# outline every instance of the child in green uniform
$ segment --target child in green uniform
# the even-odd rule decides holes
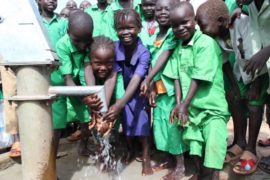
[[[227,129],[226,125],[229,115],[227,103],[225,97],[223,77],[222,68],[221,51],[215,40],[208,36],[203,34],[200,30],[195,30],[195,16],[192,6],[187,2],[181,2],[171,12],[170,17],[173,31],[176,37],[182,41],[175,50],[172,56],[162,74],[172,78],[178,79],[180,82],[182,96],[180,105],[176,106],[172,114],[173,117],[177,117],[184,128],[183,140],[189,145],[190,153],[194,160],[196,168],[196,174],[193,175],[193,179],[202,179],[202,162],[209,172],[211,179],[219,179],[219,170],[222,169],[226,152],[227,138]],[[203,162],[201,157],[204,157]]]
[[[86,64],[86,69],[87,71],[87,66],[90,65],[92,69],[95,80],[95,85],[105,85],[106,81],[110,78],[116,75],[117,75],[117,77],[112,83],[109,89],[111,90],[106,92],[106,99],[108,103],[109,106],[112,99],[119,99],[123,96],[124,92],[123,83],[123,78],[121,74],[117,74],[116,70],[114,66],[114,45],[113,41],[109,38],[105,36],[98,36],[96,37],[95,37],[92,45],[91,46],[91,50],[89,54],[90,58],[91,58],[91,62]],[[97,96],[96,94],[92,94],[84,98],[84,102],[89,106],[92,111],[92,112],[96,112],[100,111],[101,107],[103,106],[100,100]]]
[[[170,26],[169,16],[170,14],[170,10],[177,2],[173,0],[166,1],[158,0],[156,4],[156,9],[155,13],[156,19],[159,25],[158,33],[154,36],[154,40],[153,44],[149,46],[150,52],[152,57],[151,60],[151,69],[146,79],[142,82],[141,87],[142,94],[146,94],[149,88],[149,85],[153,78],[153,86],[152,91],[150,94],[150,105],[154,106],[153,113],[153,127],[155,143],[157,149],[168,153],[172,155],[176,159],[177,165],[175,169],[167,175],[162,178],[166,179],[170,179],[181,178],[184,174],[184,162],[182,154],[186,151],[186,147],[182,141],[182,127],[177,124],[177,122],[170,122],[170,112],[174,109],[175,105],[180,103],[180,99],[176,99],[174,87],[175,85],[175,89],[180,90],[178,80],[174,80],[162,75],[163,70],[166,63],[177,44],[177,40],[174,35]],[[169,162],[165,162],[155,169],[165,168]]]
[[[54,49],[58,40],[62,37],[63,37],[66,32],[67,25],[67,21],[66,20],[59,17],[58,16],[54,11],[56,9],[57,5],[57,0],[53,1],[39,0],[38,3],[42,19],[43,24],[48,33],[50,41]],[[64,96],[58,96],[52,104],[52,116],[53,120],[54,138],[55,148],[56,152],[57,152],[59,141],[62,129],[66,127],[64,123],[62,122],[66,122],[67,116],[67,112],[66,97]],[[51,77],[51,84],[54,86],[59,86],[64,85],[64,80],[59,70],[57,69],[52,72]]]
[[[93,17],[94,28],[93,33],[93,37],[100,36],[98,35],[103,35],[109,37],[113,40],[115,41],[118,40],[117,34],[114,28],[114,13],[110,4],[108,4],[107,0],[98,0],[97,4],[85,9],[85,12],[89,14],[92,18]]]
[[[158,0],[142,0],[141,8],[142,10],[142,17],[141,15],[142,23],[142,29],[139,35],[144,45],[147,47],[153,43],[153,38],[154,36],[157,32],[158,24],[155,19],[155,11],[156,1]]]
[[[135,9],[140,15],[141,10],[140,6],[141,4],[141,0],[116,0],[111,4],[112,8],[112,9],[115,13],[115,11],[120,10],[124,8],[130,8]]]
[[[70,86],[83,85],[85,84],[84,75],[84,63],[89,61],[88,55],[89,51],[88,50],[90,45],[92,41],[92,37],[93,25],[92,18],[87,14],[81,11],[76,11],[70,15],[68,25],[68,34],[61,38],[56,45],[56,51],[62,65],[59,67],[60,71],[64,78],[65,85]],[[89,114],[86,106],[82,103],[78,97],[70,97],[70,101],[74,108],[78,117],[81,122],[81,129],[82,133],[81,138],[81,142],[79,148],[79,154],[89,156],[90,152],[87,148],[87,142],[89,134],[88,126],[89,118]]]
[[[95,85],[106,85],[105,83],[111,78],[117,76],[116,80],[113,80],[109,88],[104,88],[110,90],[105,92],[106,94],[106,99],[108,103],[107,106],[115,102],[115,100],[120,99],[124,95],[123,76],[119,73],[115,72],[118,70],[114,66],[114,45],[113,41],[109,38],[104,36],[98,36],[94,38],[94,39],[89,56],[91,57],[91,61],[89,65],[91,65],[95,80]],[[100,114],[99,112],[103,105],[99,98],[98,98],[96,94],[92,94],[84,98],[84,102],[89,106],[91,110],[91,114],[97,113]],[[107,122],[115,122],[115,120],[111,120]]]
[[[91,50],[89,55],[91,59],[90,64],[92,68],[95,80],[95,85],[105,85],[105,82],[110,78],[112,74],[117,74],[116,70],[117,70],[114,66],[115,61],[114,58],[115,53],[115,49],[113,41],[109,38],[104,36],[95,37],[91,46]],[[109,126],[108,132],[112,130],[113,126],[107,125],[111,123],[114,125],[116,120],[103,119],[102,115],[99,110],[104,106],[96,94],[92,94],[84,98],[84,102],[90,107],[91,111],[92,121],[99,124],[94,124],[94,127],[96,127],[97,132],[102,134],[102,127]],[[116,100],[121,98],[124,94],[123,77],[119,72],[116,82],[112,83],[109,89],[112,90],[108,93],[106,93],[106,97],[110,97],[109,99],[107,98],[108,105],[112,103]],[[97,149],[97,154],[99,158],[96,159],[98,165],[100,160],[101,159],[106,158],[100,151],[100,149]],[[98,144],[101,139],[97,136]],[[102,124],[98,122],[102,118]],[[100,144],[102,149],[103,144]],[[105,167],[100,167],[101,170]],[[92,126],[91,122],[89,126]],[[104,168],[110,168],[109,166]],[[111,95],[113,91],[113,96]],[[95,119],[98,121],[93,121]]]
[[[263,114],[263,108],[266,98],[267,93],[266,92],[268,79],[267,75],[263,75],[252,81],[251,77],[243,73],[243,66],[241,66],[241,61],[248,62],[254,53],[252,43],[250,24],[249,17],[243,15],[233,23],[233,27],[229,28],[228,26],[229,20],[229,12],[224,2],[220,0],[208,1],[199,8],[197,12],[197,20],[203,32],[215,38],[219,38],[222,49],[224,49],[222,43],[230,41],[231,43],[231,48],[235,52],[236,58],[236,62],[233,67],[233,75],[237,82],[238,93],[234,93],[237,92],[231,88],[229,92],[229,96],[234,98],[228,98],[230,103],[229,103],[233,118],[236,141],[234,145],[230,148],[228,150],[225,160],[226,163],[240,157],[240,161],[235,166],[233,170],[239,174],[251,174],[256,170],[258,158],[256,156],[256,142],[258,134],[258,129],[261,125]],[[247,118],[249,121],[249,127],[248,144],[246,141]],[[222,23],[221,23],[216,19],[222,19]]]

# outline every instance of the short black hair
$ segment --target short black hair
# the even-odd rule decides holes
[[[140,29],[142,28],[142,25],[140,15],[133,9],[127,8],[125,8],[121,10],[117,10],[114,15],[114,25],[116,30],[118,26],[118,25],[122,22],[126,20],[129,16],[134,17],[137,27]]]
[[[88,30],[89,31],[90,29],[92,33],[93,29],[93,21],[90,15],[80,10],[77,10],[71,13],[70,14],[70,15],[68,19],[68,29],[75,28],[79,28]]]
[[[200,16],[203,16],[208,18],[213,21],[218,20],[218,18],[222,18],[221,17],[227,20],[229,20],[229,11],[224,1],[220,0],[209,0],[207,1],[198,7],[196,14],[196,19],[199,19]]]
[[[98,36],[93,39],[93,44],[92,42],[91,48],[90,55],[93,55],[95,51],[96,50],[101,48],[104,49],[109,49],[113,51],[111,52],[114,52],[115,46],[114,47],[114,42],[108,37],[101,35],[102,36]]]
[[[174,0],[172,10],[171,8],[171,13],[176,10],[180,8],[186,8],[190,9],[193,16],[195,17],[195,14],[193,6],[188,2],[186,1],[177,2]]]

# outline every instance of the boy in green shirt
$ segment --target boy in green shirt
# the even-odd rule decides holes
[[[112,9],[114,12],[121,9],[126,8],[130,8],[135,9],[141,16],[141,9],[140,4],[141,6],[141,0],[116,0],[111,4],[112,8]]]
[[[110,4],[107,3],[107,0],[98,0],[96,5],[94,5],[86,9],[85,8],[85,12],[89,14],[93,19],[94,26],[93,33],[93,37],[100,36],[98,35],[103,35],[109,37],[114,41],[118,40],[117,34],[114,28],[114,13]]]
[[[70,15],[68,25],[68,30],[66,35],[60,39],[56,45],[56,51],[61,63],[59,69],[64,78],[65,85],[70,86],[83,85],[85,84],[84,75],[84,63],[89,61],[88,52],[89,54],[89,47],[92,41],[93,22],[91,17],[87,14],[81,11],[76,11]],[[70,101],[74,108],[78,117],[82,124],[81,127],[82,134],[81,137],[81,142],[79,148],[79,154],[82,155],[89,156],[90,152],[87,148],[87,142],[89,134],[88,126],[89,118],[89,114],[86,106],[82,103],[78,97],[70,97]]]
[[[168,62],[163,74],[171,78],[179,79],[182,93],[180,105],[176,106],[172,113],[171,117],[177,117],[184,128],[183,140],[189,145],[190,153],[194,159],[196,171],[192,178],[197,179],[202,179],[202,162],[209,172],[207,173],[212,177],[208,179],[219,179],[219,170],[222,169],[227,147],[227,129],[226,125],[229,115],[227,103],[225,97],[223,77],[222,68],[221,51],[215,40],[204,34],[200,31],[195,29],[195,17],[192,5],[187,2],[182,2],[171,11],[170,17],[173,31],[176,37],[182,40],[174,52],[171,59]],[[204,160],[201,159],[204,154]]]

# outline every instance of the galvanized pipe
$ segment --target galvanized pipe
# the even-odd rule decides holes
[[[101,110],[99,111],[103,112],[107,112],[108,108],[107,107],[106,99],[104,86],[53,86],[49,88],[49,94],[51,95],[55,95],[74,96],[85,96],[87,95],[96,93],[102,102],[103,106]]]
[[[22,146],[22,170],[23,180],[56,180],[55,159],[55,154],[53,144],[53,135],[51,115],[51,108],[49,104],[50,96],[48,96],[48,92],[50,79],[50,72],[49,74],[47,65],[36,66],[21,66],[16,70],[17,84],[17,99],[18,107],[17,111],[19,122],[20,139]],[[43,97],[43,100],[26,100],[25,96],[30,98],[28,99],[36,99],[33,97]],[[23,97],[21,102],[19,97]]]

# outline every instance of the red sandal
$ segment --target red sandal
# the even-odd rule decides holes
[[[235,164],[233,168],[233,172],[240,175],[248,175],[254,173],[257,169],[258,163],[259,161],[257,157],[252,153],[248,151],[245,151],[240,159],[238,163]]]

